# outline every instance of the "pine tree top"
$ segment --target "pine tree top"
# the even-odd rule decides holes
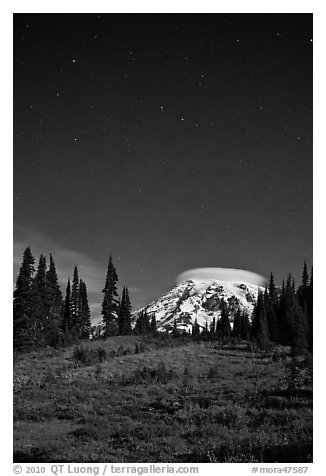
[[[309,276],[308,274],[306,261],[305,259],[304,263],[302,275],[302,286],[304,287],[308,287],[309,283]]]
[[[14,297],[18,297],[18,295],[22,292],[28,291],[32,284],[33,279],[33,275],[35,271],[34,262],[35,264],[35,259],[32,254],[30,246],[29,246],[24,250],[22,262],[16,281],[16,285],[14,293]]]

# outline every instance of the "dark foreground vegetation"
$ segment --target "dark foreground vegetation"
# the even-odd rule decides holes
[[[223,346],[216,342],[198,341],[183,337],[177,339],[163,335],[155,337],[121,336],[75,345],[61,349],[41,349],[25,354],[17,354],[14,365],[14,462],[226,462],[312,462],[312,370],[309,355],[301,358],[290,356],[290,348],[283,346],[264,352],[253,352],[252,346],[245,344]]]
[[[128,288],[124,287],[121,300],[117,291],[118,276],[110,255],[103,292],[102,325],[97,332],[92,329],[85,281],[79,278],[77,265],[74,270],[72,282],[68,281],[64,300],[61,292],[52,254],[48,266],[42,254],[37,269],[29,246],[24,253],[14,293],[14,462],[21,462],[248,462],[287,462],[304,463],[312,461],[312,311],[313,275],[309,277],[305,262],[301,282],[297,289],[290,273],[280,290],[275,287],[272,273],[265,292],[260,292],[251,319],[243,311],[231,316],[227,303],[221,303],[221,316],[203,329],[195,321],[190,333],[180,332],[175,321],[173,328],[158,333],[155,314],[149,316],[144,309],[133,322]]]

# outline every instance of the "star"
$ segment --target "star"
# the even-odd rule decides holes
[[[72,63],[76,63],[78,61],[76,59],[72,59]]]

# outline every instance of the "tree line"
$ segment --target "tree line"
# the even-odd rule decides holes
[[[89,339],[91,332],[91,315],[88,300],[87,289],[85,281],[79,277],[78,269],[75,265],[72,281],[68,278],[64,300],[61,292],[53,257],[50,253],[49,266],[47,266],[46,257],[42,254],[39,259],[37,269],[35,269],[35,259],[29,246],[24,250],[22,262],[16,282],[13,299],[13,336],[14,348],[18,350],[25,350],[38,347],[67,345],[79,339]],[[110,254],[106,279],[103,291],[102,314],[102,319],[105,337],[127,334],[131,334],[131,306],[128,288],[123,288],[121,300],[118,295],[117,288],[118,276]]]
[[[273,274],[271,272],[269,283],[263,291],[259,291],[250,323],[249,316],[243,311],[237,310],[233,320],[233,327],[231,327],[229,310],[226,302],[221,303],[222,308],[219,320],[214,317],[210,326],[206,325],[203,329],[198,324],[196,319],[189,334],[196,340],[216,340],[221,344],[235,343],[243,340],[254,342],[259,349],[266,350],[276,344],[291,346],[294,355],[299,355],[313,350],[313,270],[309,278],[306,262],[304,262],[301,284],[296,288],[293,276],[289,273],[286,281],[284,280],[280,289],[275,286]],[[178,338],[180,334],[175,320],[172,334]]]
[[[65,299],[63,300],[52,253],[49,258],[49,266],[47,266],[46,258],[42,253],[35,271],[35,259],[29,246],[24,250],[22,262],[16,282],[13,299],[13,340],[14,348],[18,350],[25,350],[38,347],[63,345],[79,338],[88,338],[91,325],[91,318],[86,285],[84,281],[78,277],[78,270],[76,265],[71,286],[69,277],[68,280]]]
[[[75,266],[72,281],[68,278],[65,295],[63,299],[52,254],[50,254],[48,267],[44,254],[40,256],[38,265],[35,271],[35,260],[29,246],[24,253],[14,292],[13,310],[14,348],[23,350],[40,346],[50,346],[67,345],[79,339],[87,339],[92,335],[91,316],[88,300],[86,283],[80,279],[77,266]],[[229,308],[226,302],[222,301],[220,317],[214,318],[209,326],[200,327],[196,318],[191,330],[186,333],[179,330],[176,320],[170,332],[171,336],[178,337],[186,335],[195,340],[216,340],[221,343],[226,344],[230,342],[251,341],[264,350],[274,344],[290,345],[296,354],[312,351],[313,337],[313,274],[309,275],[304,261],[301,283],[297,289],[293,277],[290,273],[280,289],[275,286],[272,272],[264,291],[259,291],[251,319],[244,311],[238,310],[233,318],[233,326],[231,325]],[[104,287],[101,313],[102,317],[102,337],[133,334],[140,335],[154,335],[158,332],[155,313],[148,315],[146,309],[140,313],[132,327],[132,308],[128,288],[123,288],[121,299],[118,294],[118,275],[110,254]]]

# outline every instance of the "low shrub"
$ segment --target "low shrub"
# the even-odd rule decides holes
[[[73,353],[73,358],[78,361],[86,365],[92,365],[97,363],[101,363],[106,359],[107,355],[105,349],[101,347],[95,348],[97,349],[91,348],[86,348],[82,346],[76,346]]]
[[[171,368],[167,368],[165,363],[162,361],[158,363],[157,368],[153,368],[145,365],[139,367],[135,370],[131,376],[123,378],[122,383],[127,385],[140,384],[154,383],[165,384],[177,377],[177,372]]]

